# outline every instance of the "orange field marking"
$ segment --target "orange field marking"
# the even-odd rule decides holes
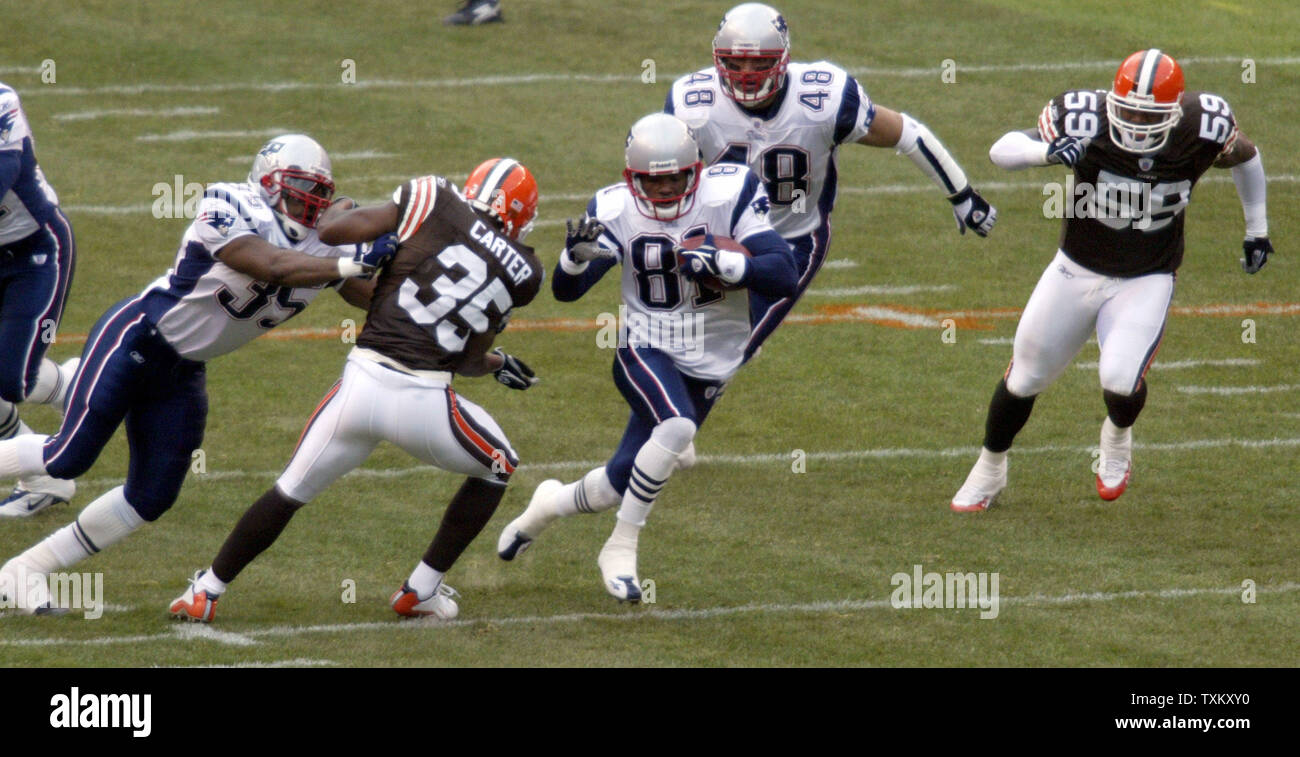
[[[811,325],[848,322],[865,322],[891,328],[920,329],[946,328],[945,320],[952,320],[954,326],[965,329],[990,330],[994,327],[991,321],[1019,318],[1022,308],[997,308],[962,310],[928,309],[900,305],[860,303],[817,305],[809,312],[795,313],[786,318],[787,323]],[[1291,316],[1300,315],[1300,303],[1256,303],[1238,304],[1229,303],[1195,306],[1176,306],[1169,309],[1172,316],[1216,317],[1266,316],[1270,315]],[[545,318],[541,319],[512,319],[509,326],[512,331],[570,332],[596,330],[604,325],[594,319]],[[338,339],[342,329],[304,328],[284,328],[269,332],[264,338],[276,340],[315,340]],[[84,343],[87,334],[59,335],[58,341],[76,344]]]

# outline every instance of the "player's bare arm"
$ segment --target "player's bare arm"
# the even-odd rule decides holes
[[[1254,143],[1243,134],[1239,132],[1234,142],[1214,163],[1215,168],[1232,168],[1245,163],[1258,155],[1258,151]]]
[[[365,311],[369,309],[376,281],[373,277],[368,279],[358,278],[348,278],[339,286],[338,291],[341,298],[350,305]]]
[[[396,203],[390,202],[378,206],[358,207],[353,206],[335,209],[338,203],[330,207],[322,217],[318,230],[321,241],[333,245],[368,242],[386,233],[396,231],[399,219],[399,209]]]
[[[277,285],[295,287],[320,285],[338,279],[341,274],[339,259],[318,257],[276,246],[258,236],[249,234],[236,238],[215,253],[219,260],[231,268],[261,281]]]
[[[868,133],[858,140],[859,144],[876,147],[892,147],[913,161],[922,172],[944,191],[954,209],[959,231],[964,234],[969,228],[981,237],[986,236],[996,222],[997,211],[973,189],[964,172],[933,133],[924,124],[905,114],[877,105]]]

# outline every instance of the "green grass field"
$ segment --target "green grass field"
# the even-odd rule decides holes
[[[796,60],[829,59],[853,71],[876,102],[921,118],[941,137],[1001,215],[990,239],[958,236],[945,200],[909,161],[886,149],[844,148],[830,260],[789,322],[734,381],[696,440],[702,462],[667,486],[642,537],[640,577],[655,581],[655,604],[619,607],[602,589],[594,558],[613,524],[613,513],[560,522],[512,565],[495,558],[495,537],[544,478],[574,479],[614,450],[628,412],[610,379],[611,352],[597,349],[593,330],[548,329],[547,319],[591,319],[618,306],[616,276],[567,306],[543,293],[497,342],[535,367],[544,380],[529,393],[510,392],[488,379],[459,379],[457,390],[492,411],[525,461],[496,516],[447,578],[462,593],[460,621],[444,625],[398,621],[386,601],[421,556],[459,479],[424,467],[389,446],[302,511],[278,543],[231,586],[210,629],[171,623],[165,609],[195,569],[207,566],[239,514],[273,482],[321,394],[335,381],[350,346],[337,336],[345,319],[361,317],[329,294],[288,325],[325,338],[263,339],[210,364],[206,473],[191,476],[176,506],[157,523],[73,570],[104,573],[103,617],[0,618],[0,666],[336,665],[341,666],[1293,666],[1300,663],[1298,567],[1300,301],[1296,266],[1299,60],[1280,29],[1300,27],[1300,7],[1288,2],[1186,2],[1158,37],[1132,22],[1166,3],[928,2],[825,3],[785,0]],[[480,159],[508,153],[533,169],[543,192],[539,229],[530,240],[553,267],[567,218],[580,214],[592,190],[618,180],[625,131],[637,117],[659,109],[674,77],[707,64],[716,21],[732,2],[601,3],[505,0],[507,23],[461,30],[440,26],[446,3],[225,3],[198,19],[171,3],[47,3],[8,7],[0,77],[22,95],[43,167],[75,226],[79,250],[77,276],[54,359],[72,357],[97,316],[167,270],[188,220],[151,215],[156,183],[242,181],[260,143],[277,131],[306,131],[333,153],[339,193],[379,202],[407,177],[436,172],[460,180]],[[974,461],[990,393],[1009,360],[1016,316],[1055,249],[1059,223],[1042,216],[1042,185],[1064,171],[1001,173],[984,156],[1004,131],[1032,126],[1044,102],[1067,87],[1106,87],[1124,55],[1155,45],[1183,60],[1189,87],[1224,95],[1265,158],[1275,259],[1256,277],[1239,270],[1242,212],[1228,171],[1211,170],[1188,209],[1186,258],[1146,410],[1137,426],[1134,483],[1117,503],[1097,499],[1089,463],[1104,411],[1095,368],[1074,367],[1043,396],[1011,455],[1011,484],[992,512],[957,516],[946,505]],[[891,575],[924,571],[998,573],[1001,611],[985,621],[975,609],[893,609]],[[26,549],[125,476],[126,444],[120,433],[82,482],[73,505],[0,526],[0,560]],[[58,415],[39,407],[23,414],[37,431],[53,432]],[[917,328],[880,318],[881,308],[909,314]],[[913,293],[875,294],[869,287],[922,287]],[[942,320],[966,314],[947,343]],[[941,80],[942,61],[956,61],[956,82]],[[1242,602],[1242,582],[1254,581],[1256,602]],[[1096,362],[1094,343],[1077,360]]]

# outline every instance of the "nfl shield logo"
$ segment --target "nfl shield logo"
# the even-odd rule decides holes
[[[1138,162],[1139,169],[1144,172],[1150,171],[1154,163],[1153,159],[1149,158],[1140,158]]]

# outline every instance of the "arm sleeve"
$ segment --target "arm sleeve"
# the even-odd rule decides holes
[[[990,149],[989,156],[991,161],[1000,168],[1011,170],[1021,170],[1028,167],[1047,165],[1047,143],[1033,139],[1022,131],[1012,131],[1002,136]]]
[[[1233,167],[1231,171],[1235,186],[1243,207],[1246,225],[1246,236],[1254,238],[1268,237],[1268,228],[1266,206],[1266,178],[1258,148],[1251,159]]]
[[[612,259],[601,259],[578,266],[569,261],[567,251],[562,252],[552,279],[552,291],[555,299],[561,302],[570,302],[579,299],[593,286],[618,262]],[[568,273],[566,266],[579,269],[579,273]]]
[[[753,291],[768,297],[777,298],[791,297],[797,292],[798,276],[792,252],[788,243],[771,229],[743,238],[742,244],[751,252],[750,264],[742,284]]]
[[[964,172],[937,137],[924,125],[907,114],[901,114],[903,125],[901,136],[895,147],[899,153],[905,155],[928,177],[945,192],[947,196],[952,197],[966,188],[969,183]]]

